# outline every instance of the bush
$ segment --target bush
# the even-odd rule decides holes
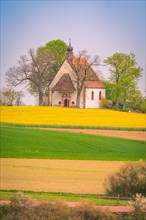
[[[13,206],[20,206],[18,205],[22,206],[20,205],[27,207],[33,206],[31,205],[35,202],[34,201],[31,196],[25,195],[24,193],[20,192],[17,193],[12,195],[10,199],[12,207]]]
[[[69,220],[70,213],[70,209],[67,205],[62,202],[60,202],[50,203],[52,202],[48,203],[40,204],[40,205],[35,207],[34,209],[34,213],[35,217],[34,220]]]
[[[1,219],[5,218],[3,217],[7,215],[9,211],[9,207],[7,205],[4,205],[0,206],[0,219]]]
[[[129,206],[131,210],[130,214],[129,215],[129,220],[145,220],[146,218],[146,198],[140,194],[136,194],[136,197],[135,195],[134,200],[130,201],[129,202]]]
[[[133,112],[133,109],[131,108],[123,108],[125,109],[120,109],[120,111],[125,112]]]
[[[141,109],[145,114],[146,112],[146,101],[145,99],[141,105]]]
[[[94,205],[86,203],[82,203],[84,204],[79,205],[72,209],[72,215],[71,220],[118,220],[119,218],[119,217],[113,214],[108,210],[103,210],[100,208],[98,208]]]
[[[10,206],[8,211],[6,215],[4,216],[3,216],[2,220],[28,220],[32,219],[30,220],[35,220],[35,218],[33,218],[34,214],[33,212],[33,208],[32,207],[18,206]]]
[[[103,108],[107,108],[111,109],[113,105],[113,104],[112,100],[108,100],[104,98],[102,98],[100,102],[100,107]]]
[[[65,204],[62,202],[53,202],[55,203],[49,202],[44,203],[38,204],[39,203],[34,203],[29,206],[25,202],[25,204],[20,203],[16,205],[16,203],[9,205],[5,211],[3,207],[3,209],[1,213],[1,219],[4,220],[117,220],[120,218],[119,217],[113,214],[108,210],[103,210],[98,208],[94,205],[88,204],[83,204],[79,205],[74,208],[70,208]]]
[[[105,180],[104,184],[106,193],[109,195],[116,196],[132,196],[137,194],[135,193],[140,193],[144,195],[146,195],[146,183],[145,185],[146,169],[145,162],[137,162],[135,163],[128,163],[123,166],[119,171],[114,174],[109,175]]]
[[[33,207],[34,201],[30,196],[23,194],[25,193],[19,192],[17,193],[12,195],[10,199],[11,201],[10,206],[7,206],[7,209],[5,213],[3,211],[3,215],[1,219],[8,220],[25,220],[34,219],[32,218],[33,214]]]

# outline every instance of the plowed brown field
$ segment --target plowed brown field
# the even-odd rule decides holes
[[[138,140],[146,140],[146,132],[134,131],[127,131],[111,130],[100,130],[84,129],[76,129],[60,128],[42,128],[42,129],[63,131],[74,132],[90,134],[98,135],[109,136],[125,138],[133,139]]]
[[[10,190],[14,189],[19,190],[43,191],[54,192],[61,192],[84,193],[89,193],[93,194],[100,193],[104,193],[103,184],[104,179],[108,174],[117,170],[126,162],[110,161],[94,161],[64,160],[30,159],[13,159],[1,158],[1,171],[0,175],[1,181],[1,189]]]

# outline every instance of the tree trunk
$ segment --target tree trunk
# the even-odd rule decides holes
[[[80,106],[80,93],[77,93],[76,103],[76,107],[79,108]]]
[[[123,107],[124,110],[126,107],[126,102],[124,102]]]
[[[116,109],[119,109],[119,101],[117,99],[116,104]]]
[[[42,91],[39,91],[39,106],[43,106],[43,95]]]
[[[80,98],[83,87],[84,79],[79,87],[79,82],[77,82],[78,86],[77,84],[77,92],[76,103],[76,107],[79,108],[80,108]]]

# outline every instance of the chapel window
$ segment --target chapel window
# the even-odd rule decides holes
[[[94,100],[94,91],[92,91],[91,94],[91,100]]]
[[[102,96],[101,90],[99,93],[99,100],[101,100]]]

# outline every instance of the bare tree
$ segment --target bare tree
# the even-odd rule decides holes
[[[71,63],[73,67],[75,74],[75,80],[74,78],[76,85],[77,94],[76,101],[76,107],[80,107],[80,100],[82,89],[83,91],[84,82],[88,80],[90,81],[93,80],[93,81],[98,79],[97,75],[95,73],[92,68],[94,68],[98,66],[100,62],[99,56],[95,55],[94,57],[91,57],[86,50],[83,50],[82,52],[81,50],[76,58],[74,57],[71,61]]]
[[[51,77],[53,70],[56,66],[55,57],[50,51],[50,50],[46,48],[45,50],[39,50],[36,52],[32,49],[29,50],[27,56],[21,56],[17,66],[14,66],[9,69],[6,74],[7,80],[8,85],[14,87],[24,83],[27,83],[29,90],[32,94],[37,94],[39,98],[39,105],[43,105],[43,97],[46,90],[47,84],[47,80]]]
[[[20,91],[14,91],[13,89],[7,88],[3,88],[1,89],[0,90],[0,105],[5,106],[9,106],[7,105],[11,106],[15,104],[15,102],[17,102],[19,98],[19,102],[19,104],[22,97],[23,97],[23,93]]]

